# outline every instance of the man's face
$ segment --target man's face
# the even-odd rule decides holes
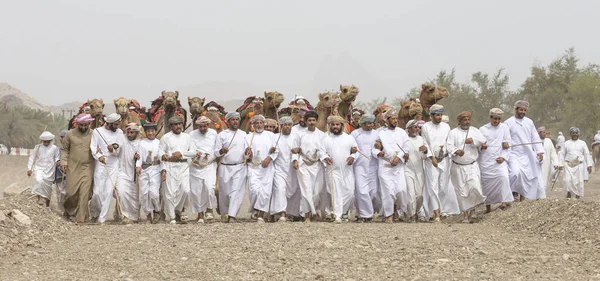
[[[262,133],[265,129],[265,125],[264,121],[258,120],[253,123],[253,126],[255,130],[255,132],[260,133]]]
[[[363,116],[359,114],[353,114],[352,117],[354,123],[358,123],[360,119]]]
[[[539,131],[538,133],[540,138],[543,139],[546,137],[546,132],[544,131]]]
[[[228,122],[228,126],[230,130],[237,130],[239,126],[239,123],[240,119],[236,117],[232,117],[234,118],[230,118],[227,122]]]
[[[51,141],[45,140],[41,142],[43,143],[42,144],[47,147],[48,146],[50,145]]]
[[[175,134],[180,134],[182,132],[183,128],[183,123],[175,123],[170,125],[171,131]]]
[[[375,123],[373,122],[366,122],[362,124],[361,127],[364,131],[369,131],[373,130],[374,126]]]
[[[492,126],[497,126],[499,125],[501,121],[501,117],[498,117],[490,116],[490,122]]]
[[[523,107],[520,107],[515,109],[515,117],[519,119],[523,119],[526,115],[528,109]]]
[[[110,129],[113,133],[114,132],[119,128],[120,124],[120,120],[118,120],[113,123],[109,123],[107,124],[109,131]]]
[[[305,122],[306,122],[306,127],[307,125],[308,129],[313,130],[316,128],[317,119],[313,117],[309,117]]]
[[[421,127],[417,125],[418,126],[415,126],[416,131],[416,135],[420,135],[421,131]]]
[[[304,128],[307,127],[306,121],[305,120],[303,116],[301,116],[299,120],[299,123],[298,123],[300,126]]]
[[[460,122],[459,124],[460,128],[465,130],[469,129],[469,128],[471,124],[471,118],[469,117],[463,117]]]
[[[199,124],[198,127],[199,132],[204,135],[208,131],[209,125],[208,123],[201,123],[203,124]]]
[[[388,128],[393,129],[397,126],[398,122],[398,120],[397,116],[392,116],[387,119]]]
[[[126,130],[126,134],[128,139],[131,141],[135,140],[137,137],[139,132],[131,130]]]
[[[332,122],[330,125],[330,132],[336,135],[340,135],[342,132],[342,123],[338,122]]]
[[[578,132],[570,132],[571,139],[574,140],[578,140],[580,133]]]
[[[415,125],[413,126],[412,126],[408,128],[407,129],[408,133],[410,137],[414,137],[418,135],[419,129],[419,127]]]
[[[155,139],[157,131],[157,130],[153,128],[151,129],[147,129],[145,130],[146,136],[149,140],[151,140]]]
[[[90,126],[90,124],[88,123],[82,124],[84,123],[78,123],[77,126],[78,130],[82,133],[83,133],[87,132]]]
[[[283,124],[281,128],[281,133],[284,135],[289,135],[291,133],[292,125],[293,124]]]
[[[434,124],[438,124],[441,123],[443,114],[441,113],[436,113],[431,115],[431,120]]]
[[[63,137],[62,135],[60,138],[61,145],[62,143],[64,146],[65,139],[64,135]]]
[[[268,123],[264,125],[264,128],[266,131],[275,132],[275,130],[277,126],[273,123]]]

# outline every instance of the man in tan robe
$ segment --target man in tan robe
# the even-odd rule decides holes
[[[69,179],[66,186],[66,192],[64,204],[65,216],[75,217],[75,223],[78,224],[84,223],[88,216],[88,202],[90,199],[90,194],[92,183],[94,167],[94,160],[91,154],[90,147],[92,132],[89,128],[90,123],[94,120],[89,114],[81,114],[76,117],[75,121],[78,126],[67,133],[62,147],[61,160],[62,167]]]

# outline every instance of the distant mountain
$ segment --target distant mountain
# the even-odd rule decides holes
[[[50,111],[50,108],[40,103],[36,100],[18,89],[12,86],[7,83],[0,83],[0,100],[9,106],[13,107],[18,106],[24,106],[29,108],[42,110],[45,111]]]

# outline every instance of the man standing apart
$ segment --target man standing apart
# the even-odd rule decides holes
[[[236,217],[243,202],[245,190],[247,172],[247,168],[244,164],[244,150],[246,133],[239,129],[240,114],[236,112],[229,112],[226,117],[228,128],[218,134],[214,149],[216,157],[222,157],[220,166],[218,170],[219,176],[219,209],[222,215],[222,219],[226,217],[228,222],[235,221]]]
[[[138,222],[140,213],[141,202],[139,177],[140,177],[141,168],[136,165],[137,162],[140,158],[139,148],[140,144],[140,140],[138,139],[140,131],[139,125],[135,123],[129,123],[126,128],[126,137],[120,142],[124,145],[120,148],[119,161],[119,174],[116,185],[119,195],[119,199],[124,217],[123,222],[129,224],[132,222]]]
[[[336,115],[328,117],[330,134],[327,135],[324,143],[326,152],[331,158],[331,162],[325,174],[325,180],[327,184],[327,191],[331,198],[331,202],[325,203],[330,205],[335,217],[334,223],[340,223],[343,219],[348,222],[348,213],[351,207],[354,198],[355,184],[354,172],[352,166],[359,154],[356,141],[353,137],[343,132],[346,121],[343,117]]]
[[[408,195],[408,207],[406,213],[408,217],[408,222],[414,222],[418,219],[421,221],[425,222],[424,212],[420,214],[423,206],[424,171],[424,161],[435,161],[432,153],[428,146],[419,134],[418,120],[411,120],[407,122],[406,127],[409,137],[409,158],[406,164],[405,173]]]
[[[444,109],[442,105],[435,104],[430,107],[431,120],[422,126],[421,134],[433,154],[435,161],[425,161],[424,169],[425,175],[424,198],[424,208],[427,217],[434,217],[434,222],[440,222],[440,213],[446,215],[455,214],[459,214],[459,210],[454,188],[450,188],[450,170],[451,164],[446,145],[446,141],[450,128],[448,124],[442,121]]]
[[[273,183],[273,191],[270,211],[270,215],[281,214],[279,221],[284,223],[287,219],[287,215],[299,217],[300,202],[301,194],[298,188],[298,181],[292,166],[292,155],[291,151],[294,139],[291,133],[293,122],[290,116],[280,117],[281,129],[280,135],[276,135],[276,149],[277,157],[274,161],[274,167],[275,169]]]
[[[511,186],[515,200],[546,198],[545,188],[542,184],[541,175],[541,168],[539,164],[543,161],[544,151],[541,140],[538,135],[532,120],[526,117],[526,115],[529,105],[527,101],[520,100],[515,103],[514,108],[515,112],[513,116],[506,120],[505,123],[509,128],[511,136],[511,144],[509,168],[509,174]]]
[[[501,121],[504,112],[498,108],[494,108],[489,111],[490,117],[490,122],[479,129],[486,139],[486,143],[482,144],[478,162],[480,166],[483,195],[486,197],[486,213],[491,212],[491,204],[501,203],[500,209],[503,210],[509,205],[506,204],[514,200],[511,192],[510,185],[507,160],[509,160],[509,144],[511,140],[508,127]]]
[[[64,214],[64,209],[63,205],[66,193],[66,172],[63,171],[61,166],[59,164],[57,168],[56,166],[54,183],[56,186],[56,194],[58,206],[60,210]],[[69,130],[62,130],[60,133],[60,146],[58,147],[59,151],[59,161],[60,159],[61,151],[64,146],[65,142],[65,137]],[[68,218],[68,215],[65,216]]]
[[[61,154],[61,164],[64,171],[69,179],[66,186],[66,192],[63,206],[65,210],[65,216],[75,217],[75,223],[80,224],[84,223],[88,216],[88,207],[90,194],[94,172],[93,164],[94,159],[91,153],[92,151],[90,147],[92,136],[92,132],[89,128],[90,123],[95,119],[89,114],[79,114],[75,119],[77,127],[69,131],[66,135]]]
[[[542,126],[537,129],[540,138],[543,142],[544,153],[546,156],[541,163],[541,179],[542,185],[545,190],[548,186],[548,181],[552,173],[552,167],[558,167],[558,159],[556,150],[552,141],[549,137],[547,137],[548,133],[545,128],[546,127]]]
[[[352,131],[351,136],[356,140],[359,150],[363,153],[370,156],[369,158],[363,157],[358,157],[353,165],[355,178],[355,205],[357,209],[358,221],[363,222],[371,221],[375,211],[379,211],[381,207],[381,201],[379,197],[379,188],[378,171],[379,161],[376,155],[378,151],[373,149],[378,136],[378,131],[373,130],[375,123],[375,116],[371,114],[365,114],[359,119],[360,128]],[[373,151],[377,151],[374,155],[371,155]]]
[[[485,202],[486,198],[482,193],[479,164],[477,162],[479,155],[479,149],[487,140],[476,127],[471,127],[471,113],[466,111],[461,113],[456,117],[460,127],[452,129],[448,135],[447,144],[448,151],[452,155],[451,180],[457,196],[459,207],[464,216],[463,223],[469,223],[470,219],[474,218],[474,210],[473,208]]]
[[[586,162],[587,164],[587,172],[592,173],[592,164],[593,162],[587,146],[585,142],[579,139],[580,130],[576,127],[570,127],[569,132],[571,139],[565,142],[564,149],[560,151],[561,155],[564,162],[559,165],[559,169],[564,169],[564,185],[567,198],[571,198],[574,195],[577,200],[584,195],[584,172]]]
[[[188,198],[190,190],[190,184],[188,166],[188,161],[197,156],[194,145],[189,134],[183,132],[183,119],[179,116],[173,116],[168,121],[171,131],[164,135],[161,139],[159,145],[159,154],[163,163],[163,167],[162,174],[165,181],[164,200],[164,208],[165,214],[170,220],[169,224],[183,223],[187,223],[187,217],[182,215],[183,209]]]
[[[32,194],[36,195],[39,206],[40,205],[50,206],[50,200],[52,192],[52,187],[55,177],[55,170],[60,164],[60,153],[57,147],[53,143],[54,135],[48,131],[44,131],[39,138],[42,142],[41,144],[37,144],[34,149],[34,153],[30,155],[28,163],[28,169],[27,173],[28,177],[31,177],[35,169],[34,181],[35,179],[35,184],[32,189]],[[43,197],[44,202],[41,201]]]
[[[385,117],[387,128],[380,131],[378,139],[383,147],[377,154],[380,164],[378,171],[380,183],[380,193],[382,205],[380,214],[385,217],[385,223],[393,223],[393,216],[395,212],[401,213],[408,211],[408,195],[405,174],[405,164],[409,159],[409,142],[407,133],[402,129],[396,127],[398,122],[397,111],[391,109],[386,112]]]
[[[275,144],[274,134],[269,131],[265,131],[265,117],[261,115],[255,115],[252,119],[252,124],[254,132],[247,134],[245,140],[245,153],[247,158],[248,170],[248,185],[250,204],[250,211],[257,211],[257,222],[264,223],[263,215],[269,212],[270,202],[273,186],[273,182],[275,169],[271,162],[276,159],[277,155],[275,149],[272,149]]]
[[[160,212],[161,208],[160,199],[160,195],[161,173],[159,155],[159,145],[160,141],[156,138],[157,124],[148,122],[143,125],[146,138],[142,139],[139,146],[140,159],[137,161],[136,166],[141,168],[141,173],[139,177],[141,194],[140,199],[143,214],[146,214],[147,220],[156,223],[160,220]]]
[[[93,151],[93,156],[96,161],[95,165],[93,195],[90,204],[90,209],[92,222],[97,222],[104,223],[107,217],[108,213],[119,171],[119,149],[124,145],[123,141],[123,131],[119,129],[121,118],[119,114],[114,113],[104,118],[106,122],[105,127],[99,127],[93,131],[92,139],[90,145],[90,150]],[[116,206],[115,215],[121,206]]]
[[[197,221],[200,223],[214,219],[212,212],[217,206],[217,201],[215,196],[216,178],[216,171],[217,165],[215,161],[214,149],[217,137],[217,132],[209,127],[211,120],[205,116],[202,116],[195,121],[199,128],[191,133],[191,137],[197,152],[197,158],[190,167],[190,207],[192,213],[198,213]]]

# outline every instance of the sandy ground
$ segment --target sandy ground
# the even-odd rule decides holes
[[[54,212],[38,207],[25,196],[0,201],[0,210],[18,208],[33,219],[32,226],[22,226],[8,219],[0,223],[0,280],[62,280],[66,279],[111,280],[265,280],[301,279],[320,280],[460,280],[468,279],[489,280],[505,279],[510,280],[600,280],[600,227],[598,221],[600,190],[600,176],[592,173],[583,201],[559,199],[563,197],[561,184],[557,183],[547,200],[529,201],[515,204],[506,211],[495,211],[473,224],[460,224],[451,219],[442,224],[422,223],[369,224],[348,223],[338,224],[316,222],[308,225],[303,223],[270,223],[260,224],[249,222],[226,224],[222,223],[177,225],[157,224],[118,225],[114,224],[76,226],[63,220]],[[13,182],[32,183],[25,176],[26,157],[0,156],[2,181],[0,188]]]

